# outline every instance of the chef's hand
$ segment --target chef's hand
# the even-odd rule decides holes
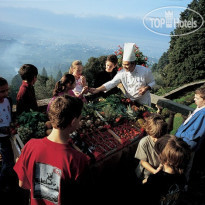
[[[146,91],[150,89],[150,86],[143,86],[139,88],[139,93],[140,95],[144,95]]]
[[[97,89],[95,88],[89,88],[89,92],[92,94],[94,94],[98,93]]]

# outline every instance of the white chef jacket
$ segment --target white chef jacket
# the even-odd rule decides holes
[[[131,99],[132,101],[136,101],[141,104],[145,104],[151,106],[151,99],[149,89],[144,95],[140,95],[139,92],[139,88],[143,86],[150,86],[152,89],[155,84],[155,81],[150,69],[143,66],[137,65],[136,66],[133,72],[126,72],[125,68],[119,71],[118,71],[114,78],[110,81],[104,84],[106,91],[108,91],[113,88],[117,86],[120,83],[122,83],[125,89],[125,93],[126,97]]]

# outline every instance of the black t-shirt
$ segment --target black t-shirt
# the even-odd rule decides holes
[[[116,75],[117,71],[116,69],[112,69],[114,70],[111,72],[106,72],[105,70],[98,73],[97,78],[96,76],[95,85],[93,86],[98,87],[111,80],[112,80],[115,75]]]
[[[113,71],[111,72],[106,72],[105,70],[100,72],[99,73],[96,78],[94,86],[95,88],[99,87],[105,83],[113,79],[117,72],[117,69],[113,69]],[[106,97],[110,95],[110,94],[114,94],[119,92],[119,89],[116,87],[114,88],[109,91],[105,93],[101,92],[98,96]]]
[[[176,200],[178,199],[180,194],[183,189],[185,184],[186,184],[186,180],[184,175],[174,174],[170,174],[163,171],[161,171],[154,175],[150,175],[147,181],[148,182],[143,185],[143,193],[146,204],[150,204],[154,205],[155,204],[166,205],[170,205],[175,204]]]

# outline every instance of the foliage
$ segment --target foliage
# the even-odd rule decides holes
[[[178,104],[183,104],[188,106],[193,103],[194,103],[194,97],[195,93],[194,92],[190,92],[188,93],[184,96],[180,98],[172,100],[175,102],[180,103]]]
[[[34,86],[35,90],[35,92],[37,100],[39,100],[52,97],[52,93],[55,86],[56,81],[55,80],[51,75],[48,79],[48,77],[43,77],[45,76],[38,75],[37,81]]]
[[[56,77],[56,82],[60,80],[61,79],[63,75],[61,71],[62,70],[59,70]]]
[[[104,70],[105,68],[105,63],[107,56],[101,56],[97,58],[93,57],[89,58],[88,61],[85,65],[83,70],[83,74],[84,74],[88,83],[89,87],[94,87],[95,83],[95,80],[99,72]]]
[[[178,114],[175,114],[173,122],[173,130],[169,133],[175,135],[176,132],[179,127],[183,122],[184,121],[182,115],[180,113],[176,113]]]
[[[148,60],[146,56],[145,57],[141,51],[140,51],[138,46],[136,44],[135,46],[135,50],[136,60],[136,64],[139,65],[146,66],[147,68],[147,60]],[[123,48],[119,45],[119,47],[118,45],[119,49],[115,51],[115,53],[118,58],[118,66],[121,67],[122,67],[123,52]]]
[[[44,66],[42,70],[41,76],[48,77],[47,72]]]
[[[178,87],[161,87],[155,92],[153,93],[155,94],[161,96],[177,88]]]
[[[36,138],[43,137],[44,137],[45,133],[45,123],[47,120],[47,116],[44,114],[43,113],[31,110],[30,112],[25,112],[21,113],[16,120],[17,125],[19,126],[17,130],[17,132],[25,144],[30,138],[34,137]]]
[[[10,98],[11,97],[13,104],[17,103],[16,102],[16,97],[20,87],[22,83],[22,80],[19,74],[15,75],[11,82],[9,93]]]
[[[168,57],[169,63],[160,71],[164,79],[164,85],[168,87],[169,86],[179,86],[189,82],[192,82],[197,80],[204,79],[205,73],[205,68],[204,70],[205,62],[205,50],[204,52],[205,38],[204,34],[205,32],[205,24],[197,31],[188,35],[182,36],[171,36],[170,47],[168,51]],[[205,20],[205,5],[204,0],[193,0],[187,7],[201,14]],[[191,11],[187,9],[180,15],[181,20],[191,20],[193,17],[197,22],[199,24],[201,24],[201,21],[198,15]],[[188,28],[177,27],[172,34],[177,34],[177,35],[189,32],[192,30]]]

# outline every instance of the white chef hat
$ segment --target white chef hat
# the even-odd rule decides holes
[[[134,47],[135,43],[125,43],[124,46],[123,57],[123,61],[135,61],[136,59],[134,48],[136,47]]]

